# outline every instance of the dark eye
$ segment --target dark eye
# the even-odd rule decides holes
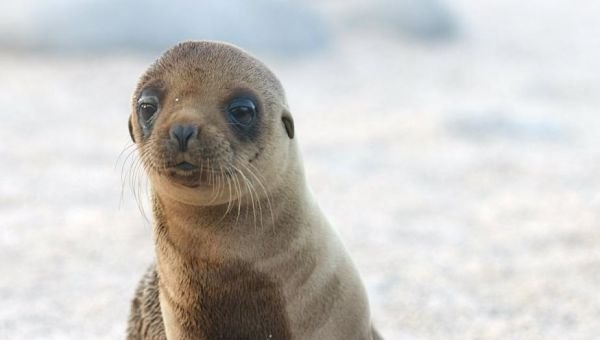
[[[232,122],[243,127],[249,127],[253,122],[257,114],[256,110],[256,106],[253,100],[249,98],[245,97],[236,98],[231,101],[227,107],[227,111]]]
[[[158,109],[156,104],[144,102],[142,102],[138,104],[138,111],[141,117],[144,121],[147,121],[152,118],[152,116],[156,113]]]
[[[158,112],[158,97],[154,95],[148,94],[142,92],[142,95],[138,101],[138,105],[137,109],[141,119],[140,119],[144,125]]]

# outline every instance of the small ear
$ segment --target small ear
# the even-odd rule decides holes
[[[287,134],[290,139],[294,139],[294,122],[292,116],[287,110],[283,112],[282,119],[283,124],[285,128]]]
[[[130,115],[128,122],[128,127],[130,136],[133,142],[136,143],[136,141],[133,132],[132,118]]]

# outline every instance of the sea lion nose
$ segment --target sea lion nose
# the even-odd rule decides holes
[[[171,128],[169,133],[171,138],[172,139],[177,141],[181,152],[185,152],[187,150],[189,139],[196,137],[198,133],[198,129],[197,125],[191,124],[174,124]]]

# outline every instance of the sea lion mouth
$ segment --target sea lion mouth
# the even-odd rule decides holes
[[[212,186],[217,184],[221,180],[217,179],[222,176],[226,177],[230,177],[231,173],[225,169],[217,171],[217,170],[206,167],[200,167],[192,163],[186,161],[182,161],[175,164],[171,163],[171,165],[159,170],[158,173],[166,178],[171,182],[180,185],[191,188],[197,188],[203,186]]]
[[[199,167],[193,164],[186,161],[181,162],[170,166],[159,172],[160,173],[174,183],[182,185],[187,187],[194,188],[199,187],[206,179],[206,175],[201,171]]]
[[[180,170],[177,166],[165,172],[170,181],[187,187],[194,188],[198,187],[205,182],[201,173],[197,170]]]
[[[175,165],[174,168],[179,169],[177,170],[190,171],[197,170],[198,168],[197,166],[186,161],[184,161]]]

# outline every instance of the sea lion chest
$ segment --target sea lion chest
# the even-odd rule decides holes
[[[178,260],[172,259],[170,266],[161,266],[159,258],[158,276],[162,309],[168,308],[177,321],[175,327],[183,334],[197,334],[196,339],[291,339],[289,325],[281,285],[267,275],[254,269],[250,263],[229,260],[222,263],[210,263],[203,261],[179,258]],[[167,331],[172,326],[165,324]]]

